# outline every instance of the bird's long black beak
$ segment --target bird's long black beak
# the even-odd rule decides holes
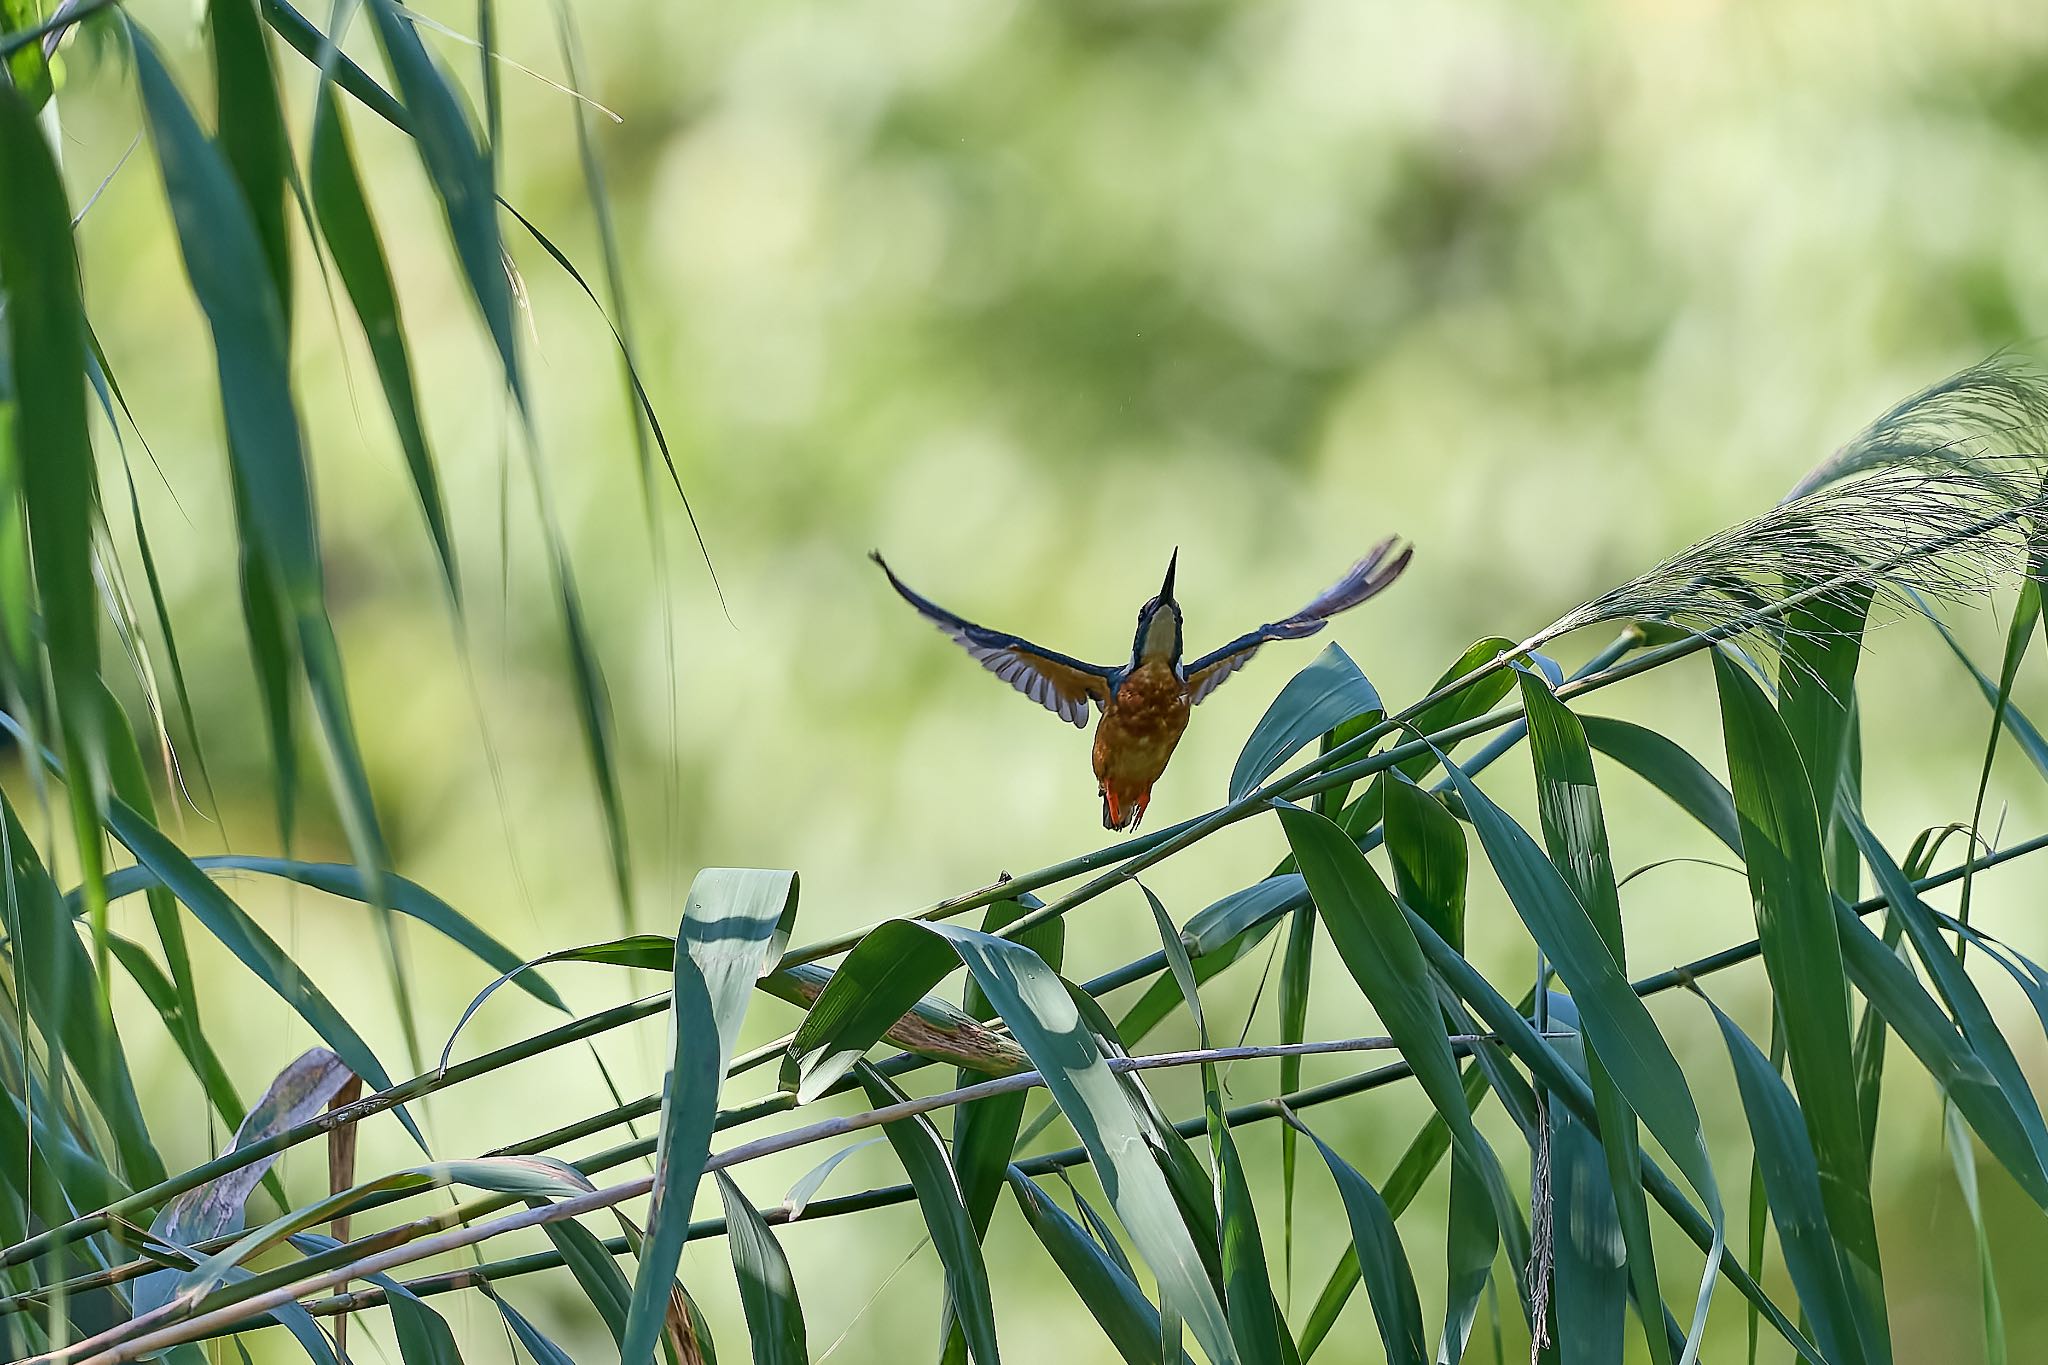
[[[1159,599],[1163,602],[1170,602],[1174,600],[1173,593],[1178,552],[1176,547],[1171,557],[1159,595]]]

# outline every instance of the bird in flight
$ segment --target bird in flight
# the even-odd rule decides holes
[[[1292,615],[1260,627],[1191,662],[1183,662],[1183,614],[1174,596],[1176,548],[1159,593],[1140,607],[1130,661],[1115,667],[1086,663],[1018,637],[972,623],[915,592],[891,570],[878,551],[870,554],[898,594],[985,668],[1077,728],[1086,728],[1091,702],[1101,713],[1092,752],[1106,829],[1135,830],[1194,708],[1269,641],[1304,638],[1320,631],[1331,617],[1366,601],[1390,585],[1408,565],[1413,550],[1390,537],[1377,545],[1335,584]]]

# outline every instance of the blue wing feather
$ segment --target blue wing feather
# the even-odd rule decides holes
[[[1112,670],[1081,661],[1037,645],[1021,637],[985,628],[949,611],[913,590],[896,576],[877,551],[869,556],[881,568],[898,594],[990,672],[1064,720],[1082,729],[1086,726],[1091,702],[1105,707],[1110,699]]]
[[[1190,704],[1198,704],[1228,677],[1243,667],[1263,644],[1273,640],[1303,638],[1315,634],[1327,624],[1328,618],[1365,602],[1391,584],[1404,571],[1412,556],[1412,547],[1402,547],[1396,552],[1397,539],[1389,538],[1378,544],[1337,582],[1291,616],[1260,627],[1199,658],[1186,668]]]

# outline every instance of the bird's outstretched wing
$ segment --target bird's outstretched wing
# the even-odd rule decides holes
[[[1263,644],[1272,640],[1302,638],[1321,630],[1329,617],[1361,604],[1391,584],[1406,567],[1412,555],[1412,547],[1397,547],[1395,537],[1381,541],[1334,585],[1290,617],[1260,627],[1187,665],[1186,672],[1190,704],[1198,704],[1235,671],[1243,667]]]
[[[897,593],[988,670],[1064,720],[1080,728],[1086,727],[1090,701],[1106,707],[1110,698],[1112,669],[1088,664],[1014,636],[979,626],[941,607],[908,587],[896,576],[877,551],[869,556],[881,568]]]

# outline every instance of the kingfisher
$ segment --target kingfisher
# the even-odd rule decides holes
[[[1134,831],[1145,813],[1151,793],[1186,728],[1192,710],[1269,641],[1305,638],[1320,631],[1332,616],[1361,604],[1388,587],[1408,565],[1413,551],[1390,536],[1354,564],[1339,581],[1289,617],[1263,625],[1188,663],[1183,661],[1183,612],[1174,595],[1177,546],[1159,592],[1139,609],[1130,660],[1119,667],[1092,664],[971,622],[914,591],[891,570],[878,551],[869,554],[901,597],[990,672],[1077,728],[1086,728],[1091,704],[1101,712],[1091,751],[1105,829]]]

